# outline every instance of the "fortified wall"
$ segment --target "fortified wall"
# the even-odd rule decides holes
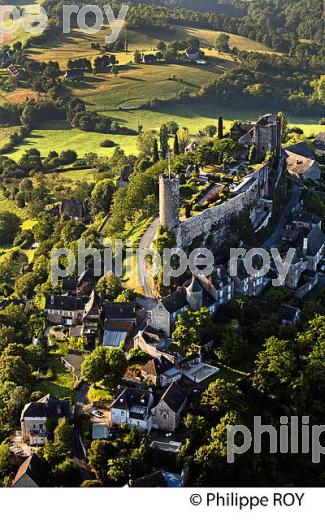
[[[203,245],[213,232],[213,227],[223,225],[230,216],[239,214],[244,208],[252,204],[256,203],[262,198],[267,195],[268,187],[268,177],[270,166],[266,163],[250,177],[238,191],[236,196],[220,205],[209,208],[205,210],[200,214],[192,217],[184,221],[180,221],[175,230],[177,247],[185,247],[190,246],[195,239],[200,237]]]

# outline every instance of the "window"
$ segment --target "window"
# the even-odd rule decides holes
[[[168,413],[166,412],[162,412],[161,415],[162,419],[164,420],[168,420]]]

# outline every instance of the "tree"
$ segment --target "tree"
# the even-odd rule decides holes
[[[222,116],[219,116],[218,121],[218,139],[222,139],[223,137],[223,120]]]
[[[217,129],[215,125],[207,125],[203,130],[204,135],[209,136],[207,137],[212,137],[216,134],[217,130]]]
[[[130,462],[128,457],[124,455],[125,456],[120,456],[113,459],[108,459],[108,470],[107,474],[108,478],[112,481],[117,485],[122,485],[126,483],[130,472]]]
[[[95,384],[99,381],[103,380],[106,374],[105,358],[105,354],[103,351],[103,347],[97,347],[92,353],[85,358],[82,364],[81,369],[81,376],[83,380],[91,384]]]
[[[165,124],[167,125],[169,134],[175,135],[178,131],[179,129],[179,125],[174,121],[170,121]]]
[[[98,477],[102,480],[104,480],[106,476],[106,471],[107,463],[108,459],[114,457],[115,453],[115,447],[110,441],[97,439],[93,440],[87,454],[88,458],[88,462],[95,472]]]
[[[4,443],[0,444],[0,477],[2,478],[7,475],[11,468],[11,464],[10,462],[11,456],[11,452],[9,447],[7,443]]]
[[[19,230],[20,226],[20,218],[15,214],[8,211],[2,211],[0,214],[0,245],[4,245],[11,244],[14,240]]]
[[[137,49],[134,53],[133,60],[135,64],[140,64],[142,61],[142,55],[140,51],[138,50]]]
[[[162,157],[165,159],[167,157],[168,147],[169,133],[168,126],[165,124],[163,124],[160,128],[160,135],[159,133],[161,151],[162,153]]]
[[[122,293],[123,289],[120,279],[112,273],[108,273],[99,280],[96,290],[100,297],[104,300],[115,301],[118,296]]]
[[[60,419],[57,426],[54,431],[54,446],[58,453],[63,456],[68,456],[71,450],[72,434],[72,426],[70,426],[66,417]]]
[[[176,320],[175,329],[172,335],[173,341],[174,344],[181,355],[187,355],[198,352],[204,341],[204,337],[207,330],[211,329],[212,324],[210,315],[207,308],[203,308],[198,311],[187,311],[178,315]]]
[[[211,383],[202,395],[201,404],[207,409],[208,413],[211,412],[223,415],[231,410],[240,410],[243,405],[243,395],[236,384],[227,382],[224,380],[219,379]]]
[[[119,383],[125,372],[127,367],[127,363],[125,355],[121,348],[110,348],[106,349],[106,353],[105,360],[107,368],[106,367],[107,374],[107,378],[109,378],[109,382],[112,387]]]
[[[99,480],[93,479],[95,480],[87,480],[83,481],[81,485],[79,486],[82,488],[89,488],[98,487],[102,487],[103,485]]]
[[[79,471],[75,464],[70,460],[64,460],[53,468],[50,474],[50,478],[52,483],[55,487],[78,487],[80,480],[80,476]]]
[[[150,158],[153,156],[154,149],[155,147],[156,137],[156,133],[153,131],[148,131],[141,134],[139,135],[137,139],[137,146],[140,152],[147,157]]]
[[[65,222],[62,228],[61,233],[61,237],[65,245],[78,240],[80,239],[82,234],[86,229],[86,227],[84,223],[70,220],[66,222]]]
[[[111,205],[113,194],[115,189],[113,181],[109,179],[105,179],[98,182],[91,193],[91,209],[93,214],[95,215],[100,212],[108,213]]]
[[[163,52],[166,50],[167,46],[165,42],[163,41],[159,41],[161,42],[158,42],[157,46],[157,50]]]
[[[221,362],[231,363],[238,360],[245,355],[248,346],[246,340],[242,336],[242,334],[239,323],[235,320],[232,320],[225,328],[222,338],[221,342],[215,350],[216,355]]]
[[[178,137],[177,133],[175,133],[174,144],[174,155],[179,155],[180,151]]]
[[[159,161],[159,155],[158,146],[158,142],[156,138],[154,139],[153,148],[153,152],[152,157],[153,163],[155,163]]]
[[[278,116],[281,117],[281,132],[282,142],[285,142],[287,138],[288,128],[288,121],[286,115],[283,113],[285,112],[280,112],[279,111]]]
[[[264,393],[277,395],[278,396],[289,397],[290,393],[290,384],[292,384],[294,376],[297,370],[297,363],[291,344],[286,340],[281,340],[272,335],[265,343],[265,350],[259,353],[255,364],[256,366],[253,376],[253,384],[258,390]]]
[[[215,48],[220,52],[228,53],[230,49],[229,46],[230,37],[228,34],[222,33],[216,38],[215,43]]]
[[[30,385],[32,380],[32,376],[31,371],[28,365],[18,356],[7,355],[3,353],[0,357],[0,382],[10,381],[18,385],[22,386],[26,386]]]

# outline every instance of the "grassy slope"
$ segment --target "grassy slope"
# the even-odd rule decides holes
[[[34,48],[29,51],[31,56],[35,59],[43,61],[54,60],[59,62],[60,66],[65,67],[69,58],[73,59],[79,57],[86,57],[92,59],[98,55],[98,51],[90,48],[91,43],[96,43],[105,44],[104,36],[110,34],[109,28],[105,27],[101,31],[93,35],[86,34],[79,30],[73,30],[69,35],[63,35],[57,40],[46,45]],[[171,33],[162,32],[153,34],[134,31],[128,31],[128,43],[129,53],[119,52],[117,56],[121,64],[129,62],[133,52],[137,49],[141,51],[152,51],[160,40],[167,42],[171,40],[185,39],[193,36],[199,38],[203,49],[206,50],[213,44],[220,32],[211,30],[199,29],[188,27],[175,27],[175,31]],[[230,35],[230,47],[236,47],[240,49],[253,50],[264,52],[271,52],[268,48],[258,43],[243,37],[235,35]],[[219,54],[213,51],[208,52],[215,56]]]
[[[117,53],[117,57],[122,67],[119,75],[115,77],[110,74],[87,75],[85,81],[73,86],[75,94],[85,99],[89,108],[110,116],[127,126],[136,129],[139,122],[146,130],[158,128],[164,122],[174,119],[182,126],[186,126],[193,135],[208,124],[214,123],[218,115],[224,115],[226,129],[233,119],[255,120],[260,111],[234,111],[218,106],[213,103],[202,104],[198,102],[190,105],[182,105],[171,102],[162,109],[156,110],[142,110],[137,107],[155,97],[167,99],[173,96],[183,88],[195,91],[203,84],[214,79],[216,75],[222,73],[233,66],[230,56],[220,54],[210,48],[219,32],[185,27],[177,27],[172,35],[164,33],[152,35],[129,31],[129,53]],[[83,132],[77,129],[70,129],[62,122],[52,122],[43,127],[33,131],[31,137],[27,138],[21,146],[9,156],[17,160],[26,148],[37,147],[45,157],[53,148],[59,152],[68,148],[75,149],[80,156],[88,152],[95,152],[102,156],[111,156],[115,148],[101,148],[100,143],[106,138],[103,134]],[[160,40],[183,39],[191,36],[198,37],[207,54],[213,57],[210,67],[205,67],[194,65],[130,65],[134,50],[151,51]],[[105,29],[94,35],[89,35],[76,31],[50,43],[47,47],[34,48],[29,51],[33,58],[46,61],[50,59],[58,61],[64,70],[68,59],[84,56],[93,59],[99,52],[90,48],[91,42],[97,41],[102,45],[104,41],[104,34],[110,31]],[[266,47],[241,36],[231,35],[230,45],[243,49],[267,52]],[[136,136],[114,136],[113,141],[128,153],[137,153]],[[299,118],[292,118],[292,124],[299,124],[304,130],[306,135],[319,132],[321,127],[312,125],[317,121]],[[22,100],[27,93],[23,90],[8,95],[14,100]],[[0,136],[5,140],[6,129],[2,129]],[[72,172],[70,179],[77,179],[77,174]],[[176,82],[169,79],[172,75],[176,75]]]
[[[225,127],[227,129],[233,119],[254,120],[260,115],[260,111],[232,111],[211,103],[203,105],[170,105],[168,109],[155,111],[145,110],[116,111],[104,112],[113,117],[117,117],[120,122],[136,129],[139,122],[144,126],[144,130],[159,128],[162,123],[173,119],[177,121],[180,126],[186,126],[193,135],[208,124],[215,124],[218,114],[223,114]],[[53,148],[59,152],[70,148],[74,149],[81,156],[88,152],[94,152],[102,156],[111,156],[115,148],[104,148],[99,145],[106,138],[103,134],[83,132],[77,129],[70,129],[66,127],[59,131],[53,127],[58,127],[58,122],[56,126],[52,124],[45,128],[34,130],[31,136],[26,139],[21,146],[8,156],[17,161],[27,148],[37,147],[45,157]],[[293,117],[289,118],[291,125],[299,125],[304,131],[306,137],[312,133],[316,134],[324,130],[323,126],[316,124],[315,120],[308,118]],[[137,154],[137,136],[119,136],[108,136],[129,154]],[[64,179],[80,180],[85,177],[91,179],[86,171],[74,172],[58,174]]]

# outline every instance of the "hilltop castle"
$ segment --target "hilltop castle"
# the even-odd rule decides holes
[[[215,232],[217,228],[221,239],[225,227],[224,224],[231,215],[238,215],[246,206],[253,206],[255,210],[262,206],[267,207],[269,214],[273,205],[269,197],[270,191],[269,175],[271,168],[270,163],[266,161],[256,170],[242,179],[241,183],[233,189],[233,197],[221,204],[209,207],[198,214],[182,220],[179,213],[180,202],[179,177],[172,173],[159,176],[159,209],[160,225],[173,229],[175,233],[177,246],[182,247],[190,246],[195,239],[199,238],[203,245],[211,234]],[[266,153],[274,151],[279,154],[281,150],[281,118],[276,115],[269,114],[260,118],[255,125],[237,125],[238,141],[245,146],[256,146],[256,156],[261,160],[265,159]],[[257,214],[258,211],[253,211],[251,215]]]

